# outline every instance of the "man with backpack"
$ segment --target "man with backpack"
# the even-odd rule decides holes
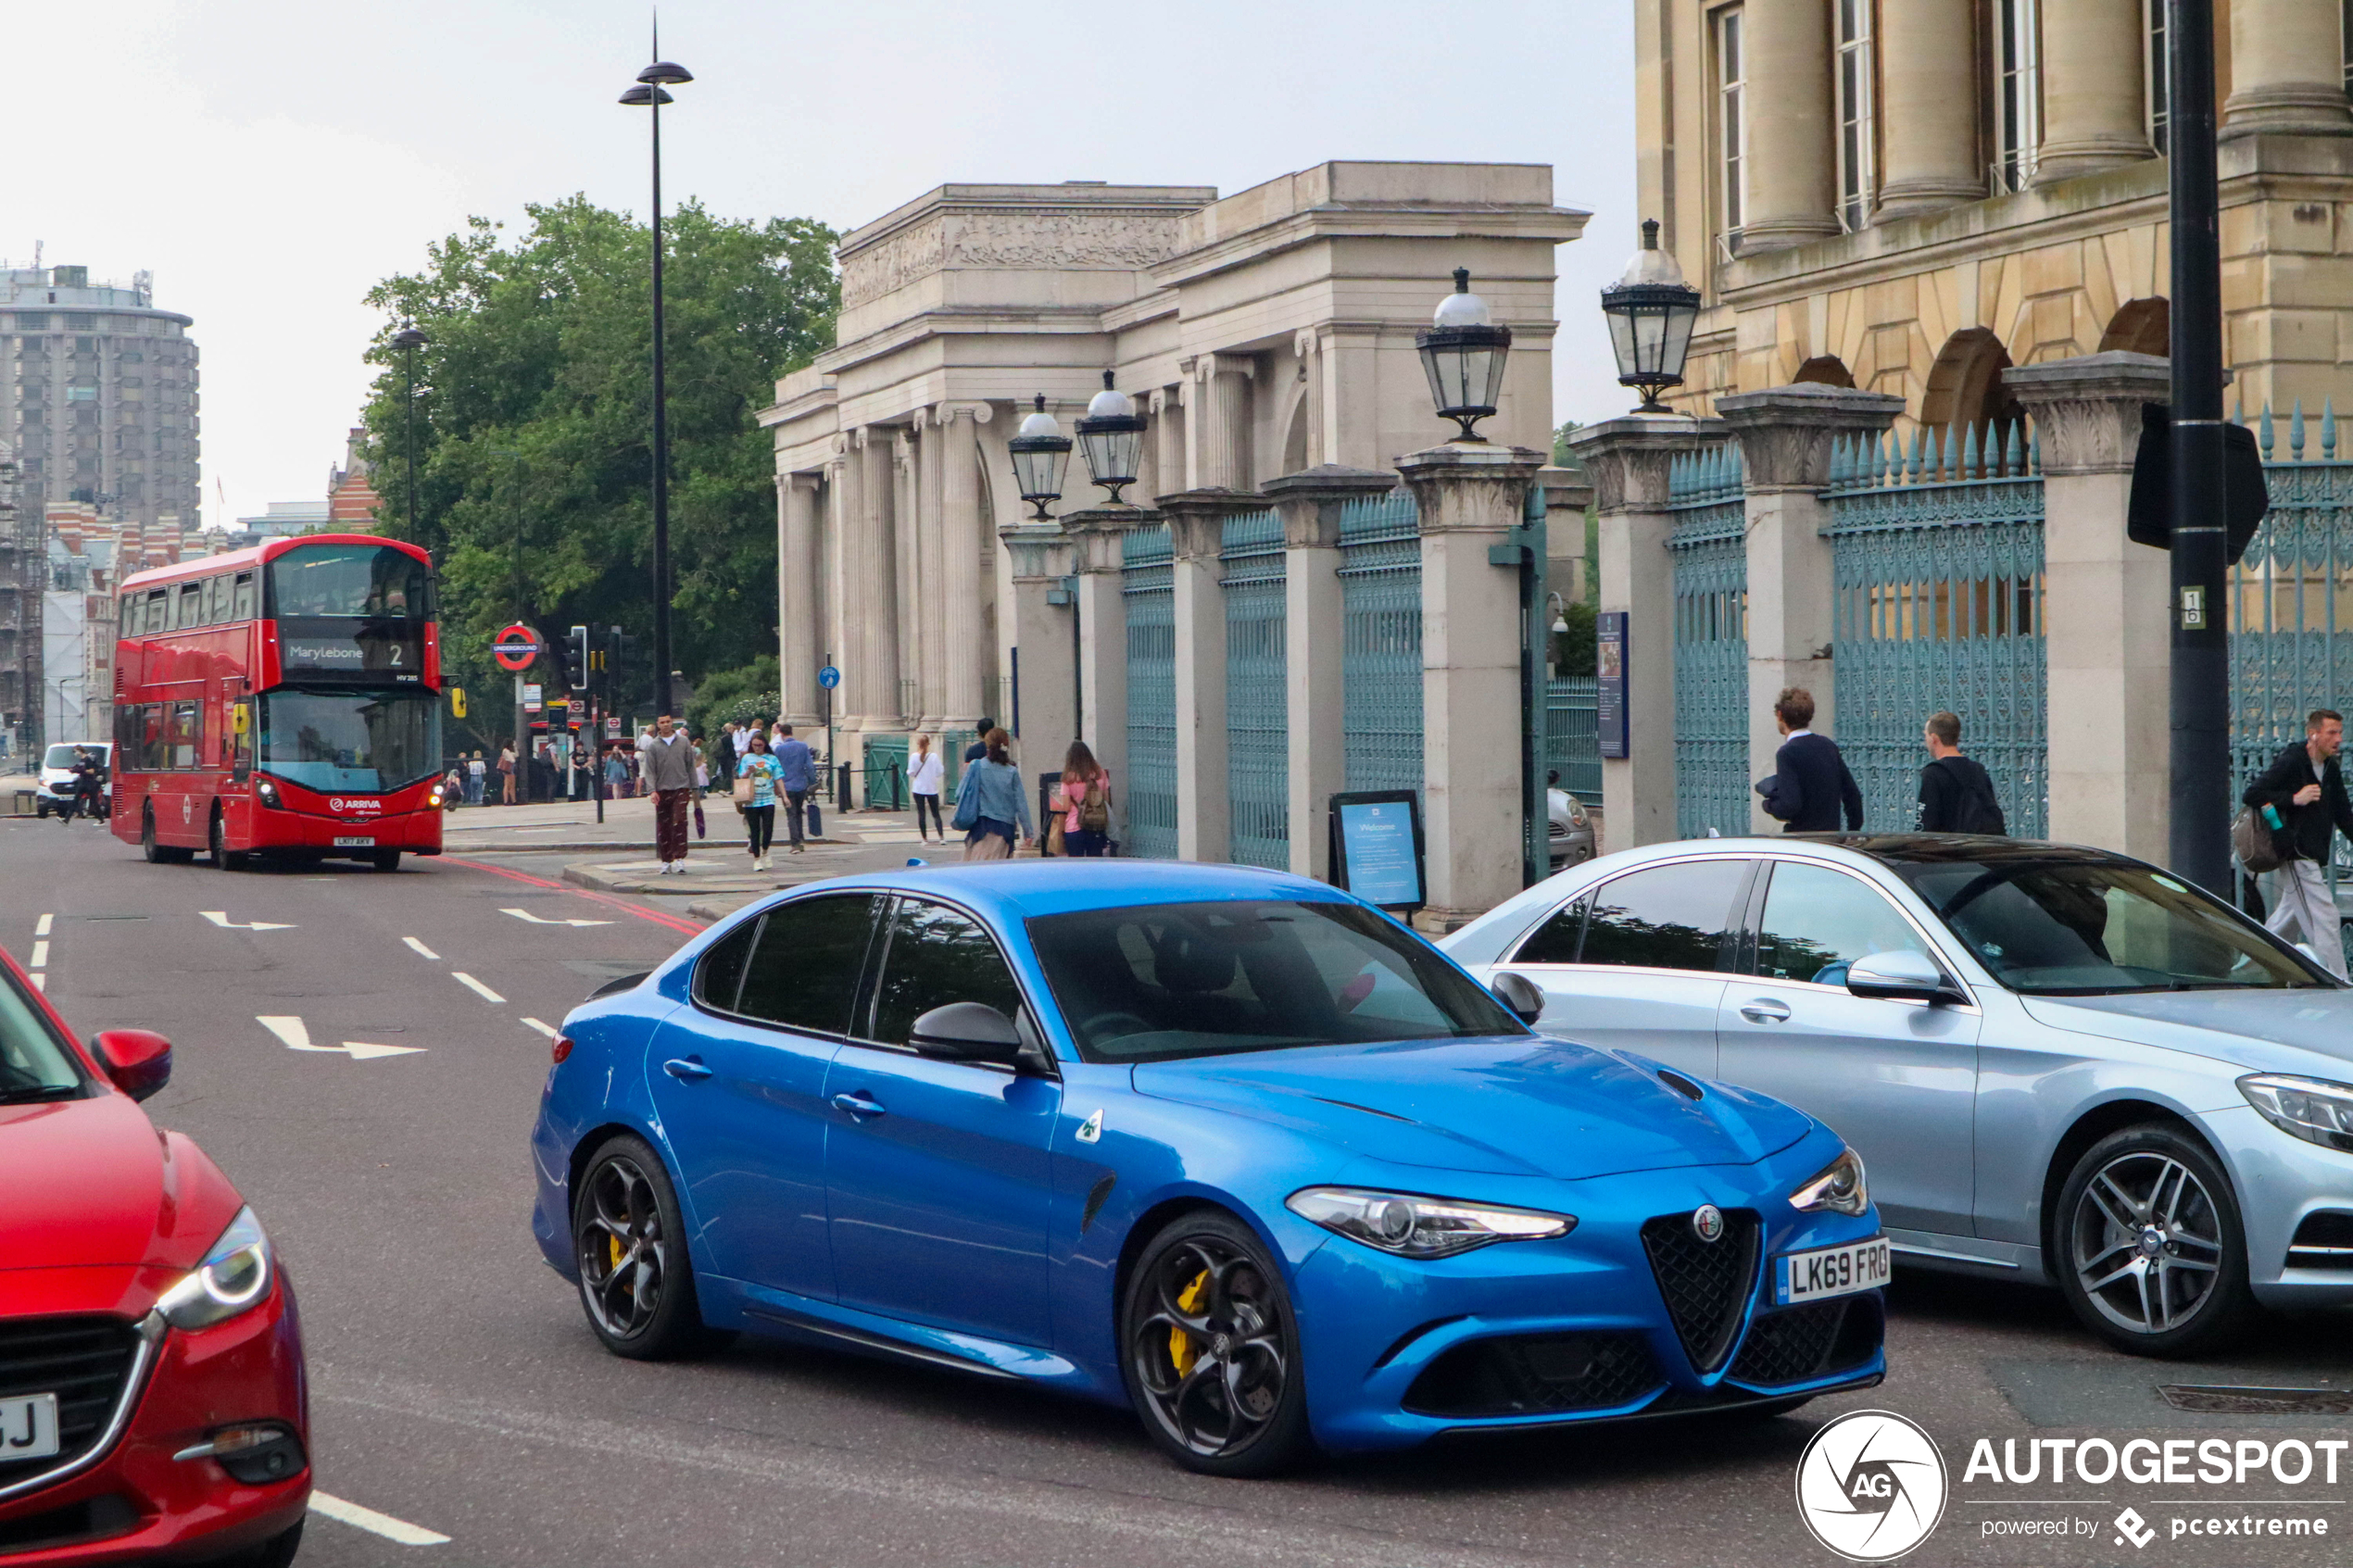
[[[1932,759],[1921,771],[1918,828],[1919,832],[2007,835],[2007,823],[1989,774],[1981,764],[1960,753],[1961,721],[1952,711],[1938,711],[1927,720],[1923,739]]]
[[[2306,738],[2286,746],[2265,771],[2249,782],[2241,799],[2267,833],[2275,865],[2266,877],[2272,911],[2266,927],[2283,939],[2306,943],[2327,969],[2343,980],[2347,973],[2339,920],[2325,879],[2335,834],[2341,831],[2353,839],[2353,809],[2341,776],[2339,755],[2344,735],[2344,719],[2334,709],[2317,709],[2309,714]]]

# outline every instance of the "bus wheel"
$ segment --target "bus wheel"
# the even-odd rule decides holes
[[[389,872],[397,871],[402,852],[397,849],[379,849],[370,858],[376,872]]]
[[[143,853],[149,864],[186,863],[194,859],[195,851],[191,848],[160,845],[157,841],[153,808],[150,804],[143,808],[141,844]]]
[[[225,825],[220,812],[216,809],[211,817],[208,834],[209,853],[215,868],[226,871],[241,871],[246,868],[249,858],[247,853],[228,850],[225,846]]]

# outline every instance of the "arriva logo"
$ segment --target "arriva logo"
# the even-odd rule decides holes
[[[1881,1562],[1902,1556],[1924,1541],[1936,1526],[1947,1499],[1947,1476],[1940,1452],[1924,1430],[1899,1414],[1861,1410],[1832,1420],[1816,1434],[1800,1459],[1795,1493],[1802,1519],[1818,1542],[1837,1555],[1857,1562]]]

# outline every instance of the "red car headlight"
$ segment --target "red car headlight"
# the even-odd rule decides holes
[[[211,1248],[203,1262],[167,1289],[157,1300],[156,1310],[174,1327],[190,1330],[211,1326],[234,1317],[258,1304],[269,1294],[273,1264],[271,1246],[249,1206],[242,1210]]]

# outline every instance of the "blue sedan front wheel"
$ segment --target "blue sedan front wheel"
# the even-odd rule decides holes
[[[1122,1316],[1126,1370],[1134,1406],[1157,1444],[1178,1463],[1200,1473],[1232,1477],[1270,1475],[1298,1463],[1311,1449],[1296,1321],[1279,1272],[1251,1228],[1220,1210],[1202,1210],[1179,1217],[1158,1233],[1145,1249],[1129,1279]]]

